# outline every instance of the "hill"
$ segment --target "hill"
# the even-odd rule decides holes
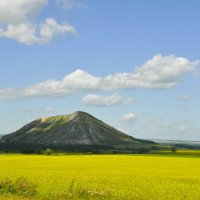
[[[136,139],[116,129],[97,119],[91,115],[84,112],[79,111],[74,113],[67,115],[48,117],[38,119],[26,125],[17,131],[13,133],[3,136],[0,140],[0,148],[6,148],[28,150],[35,150],[39,149],[50,148],[58,150],[71,151],[95,151],[95,149],[105,150],[118,149],[118,150],[123,149],[129,150],[148,149],[155,147],[156,145],[154,142]]]
[[[5,135],[1,134],[0,134],[0,139]]]

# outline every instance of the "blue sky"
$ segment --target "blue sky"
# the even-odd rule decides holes
[[[0,109],[0,133],[4,134],[12,132],[36,118],[53,115],[66,114],[79,110],[86,111],[119,129],[138,138],[174,139],[187,140],[200,140],[200,115],[198,109],[200,105],[200,70],[199,66],[200,38],[200,15],[199,10],[200,4],[198,0],[188,0],[184,1],[178,0],[159,1],[155,0],[144,1],[138,0],[113,0],[105,1],[83,0],[19,0],[15,2],[11,0],[1,0],[0,5]]]

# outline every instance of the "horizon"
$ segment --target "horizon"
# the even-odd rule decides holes
[[[195,142],[193,143],[198,142],[196,143],[200,142],[200,141],[190,140],[180,140],[182,139],[178,140],[163,139],[151,138],[145,138],[145,140],[147,140],[157,142],[157,141],[164,142],[170,141],[173,142],[173,141],[176,142]],[[58,115],[48,116],[44,116],[40,118],[35,119],[34,121],[37,120],[41,119],[45,119],[53,117],[57,117],[64,116],[72,115],[78,112],[82,112],[83,113],[88,114],[97,119],[98,121],[99,119],[94,116],[93,116],[89,113],[82,111],[74,111],[74,112],[66,114]],[[2,134],[2,136],[14,133],[12,132],[13,133],[1,134],[0,132],[0,137]],[[126,134],[127,135],[132,136],[126,133],[121,130],[117,129],[117,130],[122,132]],[[14,132],[19,130],[25,126],[28,124],[26,124],[21,127],[20,128],[20,129],[14,131]],[[143,139],[141,138],[134,138],[137,139]],[[27,122],[29,123],[33,122],[32,120],[31,122]],[[117,128],[113,127],[114,128],[116,129]]]
[[[199,39],[200,29],[198,20],[200,16],[199,10],[200,2],[196,0],[182,2],[181,0],[163,2],[126,0],[126,2],[110,0],[109,2],[86,0],[57,0],[53,1],[45,0],[19,1],[3,0],[0,3],[0,51],[1,55],[0,74],[0,134],[8,134],[17,130],[29,122],[41,117],[63,115],[79,110],[90,114],[119,130],[136,138],[155,140],[200,141],[200,114],[198,110],[200,103],[200,61],[199,54],[200,50]],[[18,11],[14,13],[13,6]]]

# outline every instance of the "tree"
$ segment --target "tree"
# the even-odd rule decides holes
[[[44,153],[46,155],[51,155],[55,152],[51,149],[49,148],[45,150]]]

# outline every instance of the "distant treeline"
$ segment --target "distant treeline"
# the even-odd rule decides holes
[[[15,153],[34,154],[42,154],[46,151],[45,150],[49,149],[55,152],[74,153],[88,153],[97,154],[108,153],[112,154],[119,153],[149,153],[158,149],[156,147],[146,148],[141,147],[136,149],[135,148],[127,147],[117,147],[105,145],[49,145],[29,144],[16,144],[10,143],[8,144],[0,144],[0,152],[5,153]]]
[[[200,150],[200,145],[194,144],[196,145],[184,144],[175,144],[174,146],[178,149],[182,148],[186,149],[199,150]]]

